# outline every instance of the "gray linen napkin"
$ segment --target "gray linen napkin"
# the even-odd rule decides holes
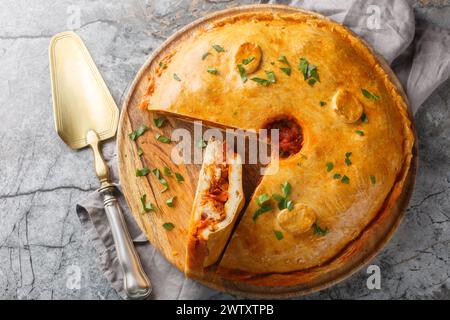
[[[299,1],[270,1],[270,3],[290,4],[321,13],[349,27],[368,42],[393,68],[404,87],[414,113],[432,92],[450,76],[450,33],[419,21],[415,22],[413,10],[405,0],[373,0],[369,1],[353,0],[301,0]],[[143,265],[153,284],[152,299],[211,299],[230,298],[189,279],[185,278],[182,273],[172,266],[149,244],[134,221],[123,197],[119,195],[120,203]],[[122,288],[122,278],[114,247],[112,238],[100,195],[95,192],[79,203],[76,210],[82,225],[91,239],[98,253],[98,261],[99,267],[122,298],[126,298]],[[113,170],[113,178],[117,181],[115,145],[110,143],[105,146],[105,156]]]

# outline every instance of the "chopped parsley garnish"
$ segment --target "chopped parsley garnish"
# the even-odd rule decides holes
[[[282,232],[277,230],[274,230],[274,233],[277,240],[282,240],[284,237]]]
[[[242,60],[242,64],[247,65],[252,62],[255,58],[254,56],[250,56],[249,58]]]
[[[145,125],[140,125],[138,128],[131,133],[129,134],[129,138],[133,141],[134,141],[140,136],[145,133],[148,129],[149,128]]]
[[[239,74],[240,74],[240,76],[244,83],[247,81],[247,76],[245,68],[241,65],[243,64],[238,64],[237,66]]]
[[[278,207],[280,210],[287,209],[291,212],[294,207],[294,203],[290,200],[286,198],[281,196],[278,194],[274,194],[273,197],[277,202],[278,200]]]
[[[273,210],[274,209],[273,206],[267,204],[263,204],[265,205],[260,206],[255,212],[253,216],[253,220],[256,221],[257,218],[261,215],[265,213]]]
[[[253,216],[253,220],[256,221],[257,218],[261,215],[265,213],[273,210],[275,208],[271,205],[267,203],[270,201],[270,196],[267,194],[265,193],[258,196],[255,201],[259,207],[255,212]]]
[[[261,195],[256,199],[256,203],[260,206],[261,206],[265,203],[270,200],[270,196],[266,193]]]
[[[304,58],[300,58],[298,67],[299,71],[301,71],[304,76],[304,80],[306,80],[308,77],[308,68],[309,62]]]
[[[166,69],[167,67],[167,66],[164,62],[160,61],[159,64],[159,65],[162,69]]]
[[[292,200],[287,200],[286,203],[286,208],[290,211],[292,211],[294,208],[294,204]]]
[[[165,136],[158,134],[155,136],[157,141],[168,144],[169,143],[171,143],[171,139]]]
[[[355,131],[356,133],[357,134],[361,136],[364,136],[364,131],[360,130],[357,130]]]
[[[179,182],[183,182],[185,180],[183,176],[179,173],[175,173],[176,180]]]
[[[223,52],[225,51],[223,47],[219,45],[216,44],[211,46],[218,52]]]
[[[164,187],[161,191],[162,193],[168,190],[169,188],[168,182],[162,177],[161,172],[158,168],[156,168],[152,170],[153,174],[155,175],[158,180]]]
[[[331,162],[329,162],[326,164],[327,172],[331,172],[333,170],[334,166],[335,165]]]
[[[259,84],[260,85],[264,86],[268,86],[270,83],[270,81],[269,80],[257,77],[252,77],[254,78],[249,79]]]
[[[304,76],[304,80],[311,86],[314,86],[315,82],[320,82],[320,78],[318,72],[317,66],[308,62],[309,61],[304,58],[300,58],[300,59],[298,67],[299,71],[301,71]]]
[[[210,55],[212,54],[209,52],[207,52],[202,55],[202,60],[204,60]]]
[[[282,62],[288,65],[290,65],[285,55],[281,55],[278,57],[278,61]]]
[[[150,173],[150,169],[146,167],[145,167],[141,169],[136,169],[136,176],[139,177],[145,176],[149,174]]]
[[[285,199],[284,197],[278,194],[274,194],[273,193],[272,198],[278,202],[284,201]]]
[[[161,177],[161,171],[157,168],[156,168],[152,170],[153,174],[158,178],[156,179],[160,179]]]
[[[276,82],[276,78],[274,72],[272,71],[265,71],[266,74],[270,83],[274,83]]]
[[[167,181],[163,178],[159,179],[159,180],[162,185],[163,185],[163,189],[161,190],[161,194],[162,193],[166,192],[169,188]]]
[[[314,84],[316,83],[316,80],[314,79],[309,79],[307,82],[311,87],[315,85]]]
[[[341,180],[342,183],[349,184],[350,180],[350,178],[348,176],[344,175]]]
[[[142,148],[140,147],[138,147],[137,152],[138,156],[142,156],[143,154],[144,153]]]
[[[263,86],[267,86],[271,83],[275,83],[276,82],[276,78],[274,72],[272,71],[265,71],[266,75],[267,75],[268,79],[258,78],[260,77],[254,77],[249,80],[251,80]]]
[[[364,113],[363,112],[360,119],[363,123],[367,123],[368,122],[368,118],[366,114]]]
[[[292,187],[289,182],[283,182],[285,183],[281,184],[281,187],[284,197],[288,197],[290,195],[292,188]]]
[[[370,180],[373,186],[374,185],[376,184],[376,177],[373,175],[370,176]]]
[[[333,179],[338,180],[340,180],[342,183],[349,184],[350,180],[350,178],[348,176],[339,174],[340,173],[336,173],[333,175]]]
[[[153,120],[156,127],[161,128],[164,124],[166,120],[166,118],[162,117],[158,117],[160,118],[154,118]]]
[[[280,67],[280,70],[287,75],[290,76],[291,74],[292,69],[289,67]]]
[[[320,101],[320,106],[322,107],[326,105],[327,103],[324,101]]]
[[[151,203],[147,203],[146,198],[146,194],[145,194],[140,198],[144,212],[147,213],[151,211],[155,211],[155,208],[153,204]]]
[[[292,187],[289,182],[284,182],[286,183],[281,184],[282,195],[277,194],[273,194],[272,197],[274,199],[278,202],[278,207],[280,210],[287,209],[291,212],[294,208],[294,204],[293,201],[289,199],[289,196],[291,192]]]
[[[328,227],[325,227],[324,229],[320,227],[318,223],[317,222],[313,224],[313,226],[314,234],[320,236],[325,236],[329,231]]]
[[[207,147],[207,142],[202,139],[199,139],[196,144],[196,147],[200,149],[203,149]]]
[[[372,93],[365,89],[361,89],[361,91],[364,96],[365,97],[372,100],[377,101],[381,98],[377,95],[373,93]]]
[[[172,207],[174,207],[174,201],[176,197],[174,197],[176,196],[172,197],[166,200],[166,202],[167,206]]]
[[[318,73],[317,66],[313,65],[309,65],[308,71],[310,75],[310,77],[317,81],[318,82],[320,82],[320,78]]]
[[[177,81],[181,81],[181,79],[175,72],[173,75],[173,78]]]
[[[218,69],[216,68],[209,68],[208,67],[207,72],[215,75],[218,73]]]
[[[352,163],[350,159],[350,157],[352,154],[351,152],[347,152],[345,155],[345,164],[348,166],[350,166]]]
[[[172,172],[170,168],[166,166],[163,168],[164,175],[169,176],[173,175],[172,174]]]
[[[174,224],[170,222],[167,222],[162,225],[166,230],[170,231],[174,229],[175,228]]]

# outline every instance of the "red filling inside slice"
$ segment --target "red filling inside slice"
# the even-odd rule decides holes
[[[288,117],[281,117],[269,121],[264,127],[264,128],[268,130],[268,134],[269,142],[279,145],[279,153],[281,158],[286,158],[290,156],[299,152],[302,146],[302,142],[303,138],[301,128],[295,119]],[[279,130],[279,141],[272,141],[271,132],[274,128]]]

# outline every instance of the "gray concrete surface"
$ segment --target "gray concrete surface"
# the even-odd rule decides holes
[[[150,52],[178,28],[195,19],[215,10],[258,1],[184,0],[150,1],[140,0],[113,1],[100,0],[93,1],[5,0],[0,2],[0,253],[0,299],[118,299],[117,295],[96,267],[96,259],[93,248],[82,231],[73,204],[97,187],[90,151],[71,152],[54,133],[47,51],[50,37],[55,33],[74,27],[84,40],[119,106],[130,82]],[[420,138],[420,166],[416,187],[406,217],[392,241],[372,263],[380,266],[382,275],[381,290],[367,290],[365,269],[339,285],[308,297],[326,299],[333,298],[382,299],[419,298],[450,298],[450,261],[449,257],[450,229],[450,81],[446,81],[428,100],[416,116],[418,133]],[[418,17],[431,21],[443,27],[450,28],[450,0],[410,0]],[[79,284],[75,280],[78,273],[82,279]]]

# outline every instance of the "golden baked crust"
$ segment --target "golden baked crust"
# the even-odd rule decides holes
[[[281,161],[278,174],[264,177],[255,192],[254,198],[265,193],[270,195],[280,193],[280,183],[289,182],[292,186],[290,197],[293,202],[309,208],[315,213],[318,227],[330,230],[323,236],[313,228],[301,234],[284,231],[282,240],[275,239],[274,230],[281,231],[277,218],[280,210],[276,208],[253,219],[258,206],[252,198],[220,262],[220,271],[229,275],[233,273],[260,274],[296,272],[325,264],[362,233],[373,219],[395,202],[401,191],[411,161],[414,138],[405,100],[377,59],[363,43],[344,27],[331,21],[306,14],[278,14],[263,12],[236,14],[190,36],[162,59],[162,64],[149,75],[149,88],[141,106],[153,110],[164,110],[245,129],[259,129],[273,118],[282,115],[294,117],[301,126],[303,137],[301,151]],[[250,80],[244,83],[236,67],[236,52],[244,43],[256,43],[263,53],[257,71],[247,77],[267,78],[266,70],[274,71],[277,82],[264,86]],[[301,57],[318,67],[320,81],[310,86],[297,66]],[[292,68],[290,77],[279,69],[287,66],[277,59],[284,54]],[[354,119],[358,106],[362,107],[367,122]],[[218,53],[211,45],[219,45],[226,51]],[[367,98],[367,93],[375,93],[379,100]],[[217,74],[208,73],[207,68],[217,68]],[[329,162],[334,163],[331,171],[326,170]],[[334,174],[341,174],[341,179],[333,179]],[[352,105],[350,112],[345,111],[348,105]],[[350,180],[342,180],[344,174]],[[366,96],[361,92],[367,89]]]

